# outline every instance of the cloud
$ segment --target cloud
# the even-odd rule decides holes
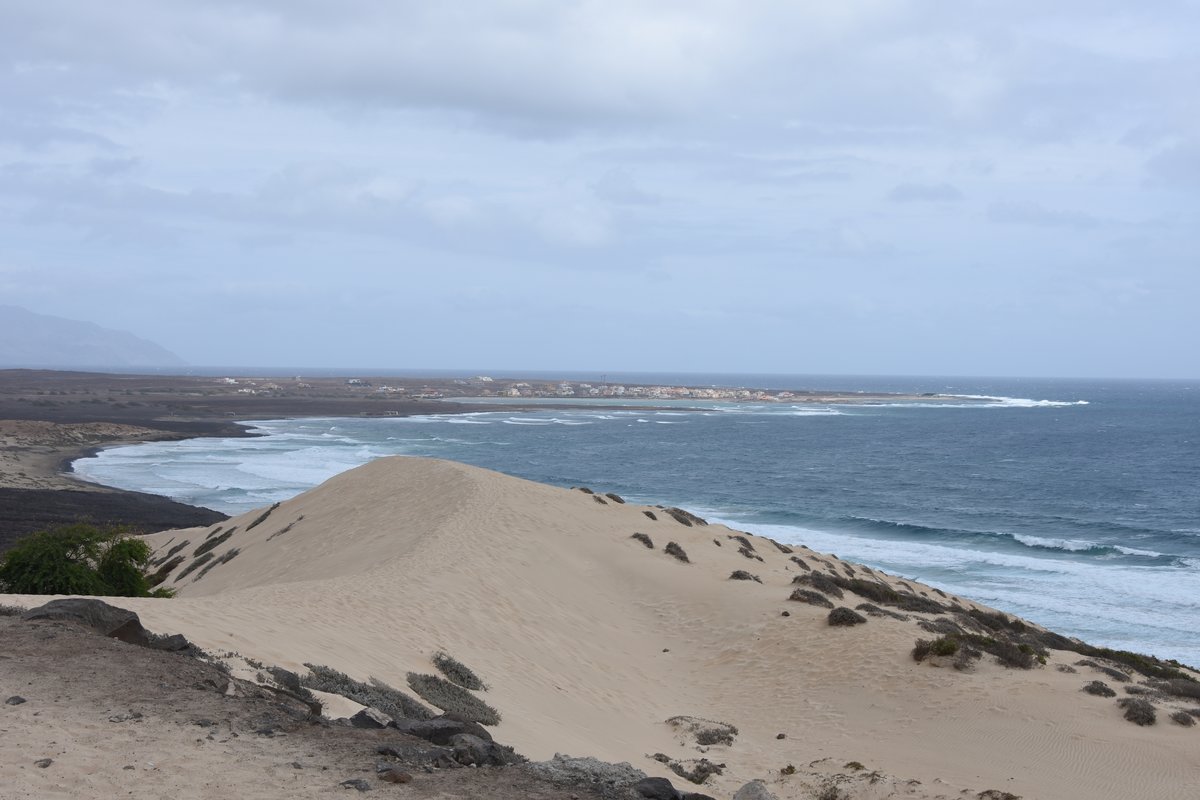
[[[897,203],[953,203],[960,202],[963,198],[962,192],[954,186],[947,183],[932,184],[910,183],[903,183],[895,186],[888,192],[888,200]]]
[[[1088,230],[1117,225],[1116,222],[1086,213],[1048,209],[1035,202],[1029,201],[993,203],[988,210],[988,217],[992,222],[1050,228],[1065,228],[1079,230]]]
[[[1148,159],[1146,163],[1146,173],[1151,181],[1162,185],[1194,188],[1200,186],[1200,139],[1193,138],[1182,141],[1161,150]]]

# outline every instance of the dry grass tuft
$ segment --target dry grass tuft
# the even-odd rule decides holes
[[[408,673],[407,682],[414,692],[424,700],[448,713],[460,715],[464,719],[486,725],[496,725],[502,720],[498,711],[460,686],[437,676],[414,673]]]
[[[665,545],[664,552],[685,563],[691,563],[684,549],[677,543],[673,541]]]

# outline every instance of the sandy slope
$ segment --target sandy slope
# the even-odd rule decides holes
[[[904,621],[877,618],[851,629],[829,627],[824,609],[786,600],[801,568],[765,538],[750,537],[759,560],[744,557],[723,526],[686,527],[657,509],[600,502],[584,492],[554,488],[451,462],[400,457],[376,460],[284,503],[251,528],[261,510],[222,523],[238,531],[212,551],[218,557],[236,547],[239,554],[199,578],[167,579],[180,593],[173,601],[126,601],[152,630],[179,631],[207,649],[230,650],[297,670],[306,662],[327,664],[363,680],[372,675],[403,689],[407,671],[431,672],[429,656],[443,649],[473,668],[491,687],[484,697],[505,715],[496,735],[535,759],[566,752],[622,761],[682,782],[647,754],[697,759],[697,746],[664,723],[669,716],[692,715],[732,723],[741,730],[732,746],[714,745],[703,755],[728,767],[702,790],[721,798],[752,778],[763,778],[779,797],[808,797],[833,774],[851,797],[954,797],[996,788],[1029,798],[1193,798],[1200,795],[1200,728],[1185,729],[1160,714],[1160,724],[1142,729],[1123,720],[1113,701],[1082,694],[1079,687],[1099,674],[1058,672],[1054,666],[1080,660],[1076,653],[1054,652],[1046,668],[1007,670],[986,657],[973,673],[915,663],[909,656],[921,614]],[[158,533],[152,539],[161,554],[186,540],[187,559],[214,528]],[[817,569],[845,569],[837,560],[797,548],[796,553]],[[661,550],[671,540],[683,546],[692,561],[684,565]],[[875,782],[843,766],[852,760],[881,773]],[[759,575],[763,583],[728,580],[737,568]],[[629,537],[637,530],[653,538],[653,551]],[[847,594],[845,606],[863,601]]]

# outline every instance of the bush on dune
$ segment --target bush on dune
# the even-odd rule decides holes
[[[86,524],[77,524],[35,533],[23,538],[0,558],[0,589],[6,592],[24,594],[62,594],[143,597],[170,597],[171,591],[163,589],[152,590],[146,571],[150,564],[151,549],[145,541],[131,536],[121,529],[102,530]]]

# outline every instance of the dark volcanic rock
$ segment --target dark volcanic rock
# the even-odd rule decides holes
[[[391,726],[405,733],[428,741],[436,745],[449,746],[454,735],[467,734],[489,742],[494,738],[484,727],[475,722],[456,719],[444,715],[431,720],[398,719],[391,722]]]
[[[18,695],[15,695],[10,697],[5,700],[5,704],[14,706],[26,703],[26,699]]]
[[[525,761],[511,749],[493,742],[469,734],[458,734],[452,737],[453,757],[456,762],[465,766],[502,766],[515,763],[520,763]]]
[[[361,710],[348,719],[351,727],[367,729],[381,729],[389,726],[392,720],[389,716],[376,709],[368,707]]]
[[[146,646],[150,644],[150,639],[137,614],[111,605],[99,599],[69,598],[55,600],[25,612],[21,618],[26,621],[43,620],[64,620],[82,623],[102,634],[128,643]]]
[[[355,789],[361,792],[369,791],[371,787],[367,781],[363,779],[349,779],[341,782],[339,785],[344,788],[351,789]]]
[[[56,489],[33,489],[0,487],[0,552],[6,550],[21,536],[41,530],[83,522],[103,527],[127,527],[136,531],[152,531],[212,525],[228,517],[210,509],[184,505],[159,496],[135,492]]]
[[[175,634],[160,636],[149,633],[149,645],[155,649],[171,652],[179,652],[189,650],[193,645],[181,634]]]
[[[657,777],[649,777],[635,783],[631,788],[640,796],[649,800],[680,800],[680,794],[668,779]]]

